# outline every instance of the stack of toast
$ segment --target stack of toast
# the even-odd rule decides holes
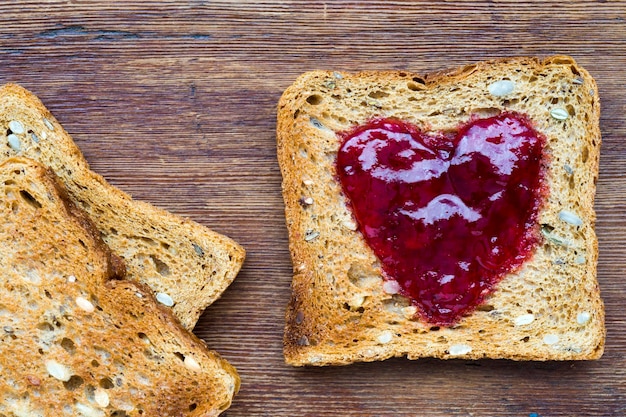
[[[3,226],[0,230],[2,253],[0,264],[4,277],[1,289],[4,295],[0,307],[0,415],[74,415],[97,416],[165,415],[218,415],[229,406],[240,384],[236,370],[191,333],[202,311],[219,297],[236,276],[244,260],[245,252],[236,242],[205,227],[131,198],[92,171],[70,136],[34,95],[17,85],[8,84],[0,88],[0,123],[3,127],[5,140],[0,143],[0,166]]]

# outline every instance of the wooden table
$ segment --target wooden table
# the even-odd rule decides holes
[[[626,136],[626,2],[622,1],[488,1],[423,2],[287,1],[142,1],[132,4],[78,0],[1,4],[0,80],[20,83],[38,95],[79,144],[93,169],[133,196],[198,221],[241,242],[248,251],[247,261],[235,283],[202,317],[195,332],[237,367],[243,384],[227,416],[534,416],[626,416],[626,148],[622,145]],[[603,141],[597,200],[597,230],[600,242],[599,280],[606,305],[608,335],[605,355],[600,361],[584,363],[519,363],[503,361],[394,360],[336,368],[294,369],[284,364],[282,354],[283,313],[288,300],[291,271],[275,147],[275,107],[280,94],[300,73],[312,69],[403,69],[425,72],[496,57],[516,55],[549,55],[557,53],[570,54],[598,80],[603,110],[601,122]]]

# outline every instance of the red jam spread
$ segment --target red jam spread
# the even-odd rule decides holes
[[[518,113],[506,112],[490,118],[474,118],[451,133],[426,133],[403,121],[392,119],[375,120],[342,135],[343,141],[337,157],[337,173],[363,236],[380,260],[387,279],[398,281],[401,294],[410,298],[424,320],[434,325],[451,326],[481,304],[504,275],[514,270],[530,257],[533,248],[539,239],[536,224],[537,213],[543,196],[542,169],[544,138],[535,131],[526,117]]]

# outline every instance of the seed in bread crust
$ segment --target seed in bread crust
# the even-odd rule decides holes
[[[509,94],[513,91],[515,87],[515,83],[510,80],[501,80],[493,83],[488,86],[489,93],[497,97],[501,97]]]
[[[352,231],[356,231],[358,227],[356,223],[352,220],[346,220],[342,222],[342,225],[347,229]]]
[[[295,320],[296,324],[301,324],[303,322],[304,318],[304,313],[302,311],[298,311],[296,315],[296,316]]]
[[[402,312],[406,319],[412,319],[416,316],[417,312],[417,307],[412,305],[410,306],[409,306],[402,308]]]
[[[384,344],[388,343],[392,340],[393,336],[393,334],[389,331],[384,331],[379,335],[377,339],[379,343]]]
[[[543,341],[545,344],[549,345],[553,345],[559,342],[559,336],[554,334],[548,334],[544,336]]]
[[[319,237],[320,233],[316,231],[312,230],[307,230],[305,234],[304,240],[308,242],[312,241]]]
[[[359,294],[355,294],[352,298],[349,303],[351,308],[358,308],[362,306],[365,300],[365,298],[364,296]]]
[[[528,325],[534,321],[535,317],[533,314],[523,314],[525,315],[518,316],[515,320],[514,322],[516,326]]]
[[[568,247],[569,247],[573,246],[573,242],[570,240],[554,234],[547,228],[542,226],[541,231],[542,235],[551,242],[557,245]]]
[[[9,136],[8,134],[7,140],[9,145],[15,152],[19,152],[21,149],[21,143],[18,137],[14,134],[10,134]]]
[[[383,284],[383,291],[386,293],[391,295],[396,294],[401,290],[400,285],[397,281],[393,280],[386,280]]]
[[[194,249],[194,250],[198,256],[203,257],[205,253],[204,252],[204,251],[198,244],[194,243],[192,245]]]
[[[78,307],[85,311],[89,313],[91,313],[95,311],[95,307],[94,306],[90,301],[83,297],[78,296],[80,297],[76,297],[75,301]]]
[[[53,125],[48,119],[44,117],[43,120],[44,123],[47,128],[51,131],[55,130]]]
[[[200,371],[201,369],[200,365],[199,364],[193,357],[189,356],[185,356],[184,363],[185,367],[190,370],[193,371]]]
[[[471,346],[464,344],[456,344],[449,347],[449,354],[453,356],[462,355],[469,353],[472,349]]]
[[[95,390],[94,397],[95,402],[101,407],[106,407],[108,406],[110,401],[109,397],[107,393],[104,389],[99,388]]]
[[[573,169],[570,165],[566,164],[563,167],[567,174],[572,175],[574,174],[574,170]]]
[[[104,413],[100,410],[98,410],[88,405],[77,403],[76,408],[79,412],[81,416],[90,417],[104,417]]]
[[[12,132],[16,134],[20,134],[24,133],[24,127],[21,122],[17,121],[18,120],[14,120],[9,122],[9,128]]]
[[[61,381],[66,382],[70,380],[72,374],[69,368],[61,364],[54,360],[47,360],[45,364],[47,371],[52,377]]]
[[[569,115],[569,114],[566,109],[559,108],[555,108],[550,111],[550,114],[554,119],[562,121],[568,119]]]
[[[591,317],[590,313],[585,311],[580,313],[577,316],[577,323],[581,325],[587,324],[590,321]]]
[[[318,119],[311,117],[310,119],[310,123],[315,127],[319,129],[324,129],[325,127]]]
[[[581,226],[583,223],[582,219],[579,216],[572,212],[567,210],[561,210],[559,213],[559,218],[563,221],[572,225],[577,226]]]
[[[174,301],[170,295],[166,293],[160,292],[156,294],[156,299],[162,304],[166,306],[171,307],[174,305]]]

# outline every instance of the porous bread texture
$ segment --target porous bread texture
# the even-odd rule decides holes
[[[170,310],[157,303],[149,289],[142,284],[115,278],[123,278],[123,268],[99,237],[99,233],[85,214],[72,203],[52,172],[37,162],[23,158],[10,158],[0,165],[1,225],[0,229],[2,282],[0,293],[0,416],[172,416],[216,416],[228,407],[239,386],[239,378],[234,368],[181,326]]]
[[[292,296],[287,309],[284,343],[285,361],[292,365],[334,365],[386,359],[393,356],[478,359],[483,358],[504,358],[516,360],[568,360],[600,358],[604,348],[604,311],[596,277],[598,250],[594,229],[595,213],[593,208],[601,139],[599,127],[600,104],[594,79],[569,56],[555,56],[542,60],[535,58],[514,58],[481,63],[425,76],[400,71],[351,73],[315,71],[302,75],[284,93],[278,105],[277,144],[293,268]],[[338,134],[377,117],[397,117],[430,132],[454,129],[474,115],[488,117],[506,110],[526,114],[546,140],[545,183],[547,193],[538,217],[542,238],[533,255],[517,272],[506,275],[481,307],[449,328],[433,326],[418,319],[415,306],[384,280],[379,261],[363,239],[336,178],[335,163],[340,141]],[[501,97],[490,92],[501,79],[514,82],[514,90]]]
[[[0,125],[2,132],[0,139],[0,158],[23,156],[37,160],[53,169],[65,185],[71,197],[93,220],[107,245],[125,260],[129,278],[148,285],[166,305],[170,306],[181,322],[187,329],[192,329],[206,307],[217,300],[234,279],[242,266],[245,256],[244,249],[231,239],[190,220],[172,214],[144,202],[134,200],[127,194],[107,183],[103,177],[91,171],[81,152],[69,135],[36,96],[18,85],[6,84],[0,88]]]

